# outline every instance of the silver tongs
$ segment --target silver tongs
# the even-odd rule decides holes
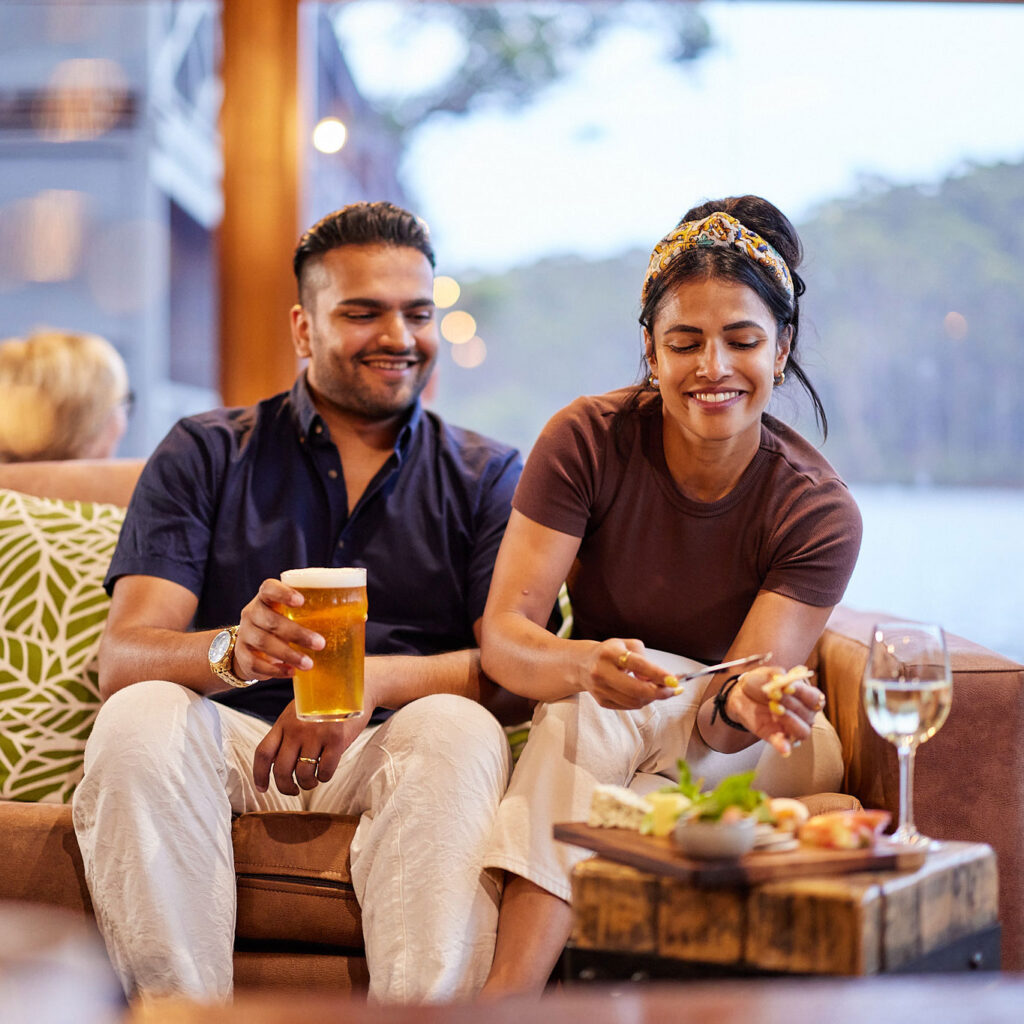
[[[680,683],[716,673],[727,669],[762,664],[770,660],[772,656],[772,651],[764,654],[753,655],[702,668],[677,677]]]

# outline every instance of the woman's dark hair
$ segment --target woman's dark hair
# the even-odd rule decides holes
[[[333,249],[348,245],[387,245],[411,247],[422,253],[434,268],[435,257],[426,224],[410,212],[389,202],[355,202],[325,216],[302,235],[293,257],[293,269],[298,285],[301,302],[303,295],[305,267]]]
[[[640,313],[639,322],[653,338],[653,325],[657,311],[666,293],[686,280],[721,278],[748,286],[763,300],[774,317],[778,332],[791,327],[790,351],[786,367],[800,383],[810,398],[824,439],[828,437],[828,421],[821,399],[797,359],[799,332],[799,300],[806,287],[796,270],[803,258],[802,244],[795,229],[787,217],[767,200],[753,195],[707,201],[687,211],[678,223],[701,220],[716,212],[725,212],[769,242],[784,259],[791,273],[794,291],[793,300],[770,270],[729,246],[702,246],[680,252],[651,283]],[[637,403],[645,386],[640,386],[634,397]]]

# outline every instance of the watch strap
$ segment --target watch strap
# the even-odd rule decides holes
[[[244,680],[235,675],[231,670],[233,662],[233,654],[237,638],[239,626],[235,625],[227,628],[230,637],[227,649],[221,659],[216,662],[210,661],[211,669],[217,677],[234,688],[246,688],[254,684],[257,680]]]

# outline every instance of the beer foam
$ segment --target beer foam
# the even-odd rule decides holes
[[[337,588],[362,587],[366,585],[366,569],[353,567],[308,567],[304,568],[286,570],[281,573],[281,581],[289,586],[299,588]]]

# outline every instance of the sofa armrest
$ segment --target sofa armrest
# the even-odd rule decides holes
[[[55,905],[88,914],[92,914],[92,904],[86,883],[82,858],[73,829],[71,808],[68,804],[34,803],[0,800],[0,829],[4,866],[0,874],[0,899]]]
[[[941,730],[918,750],[914,778],[914,813],[920,831],[933,837],[988,843],[996,851],[1000,876],[1000,901],[1004,930],[1004,967],[1024,969],[1024,666],[956,635],[946,634],[953,673],[953,700],[949,718]],[[869,724],[861,701],[860,688],[872,626],[895,616],[838,607],[833,614],[815,652],[819,683],[827,697],[826,713],[839,733],[844,759],[844,790],[858,797],[865,806],[898,811],[898,770],[895,748],[877,735]]]
[[[47,461],[0,464],[0,487],[45,498],[107,503],[122,506],[127,505],[144,464],[142,459],[114,459]]]

